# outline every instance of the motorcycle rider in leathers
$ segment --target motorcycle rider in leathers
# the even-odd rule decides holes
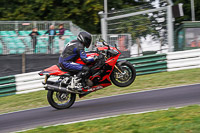
[[[86,64],[92,62],[93,62],[99,58],[96,56],[95,56],[92,58],[87,56],[84,50],[85,46],[87,48],[90,46],[92,39],[91,35],[87,32],[80,32],[78,35],[77,40],[73,40],[68,43],[65,47],[59,58],[59,64],[61,67],[62,68],[67,71],[79,71],[79,74],[78,72],[77,77],[82,78],[82,83],[84,88],[85,86],[86,88],[85,81],[89,76],[89,70],[90,70],[88,66],[76,63],[74,62],[80,57],[82,61]]]

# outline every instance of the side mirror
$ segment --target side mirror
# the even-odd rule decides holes
[[[115,47],[116,49],[117,47],[116,43],[115,45],[114,43]]]
[[[102,42],[103,45],[108,47],[109,50],[110,48],[110,47],[106,42],[104,39],[100,38],[99,37],[99,42]]]
[[[104,46],[109,46],[104,42],[102,42]]]
[[[106,41],[102,38],[99,38],[99,42],[104,42]]]

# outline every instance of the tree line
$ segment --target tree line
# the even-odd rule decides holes
[[[45,20],[52,21],[56,20],[71,21],[87,31],[91,33],[100,33],[100,18],[98,14],[99,11],[103,11],[103,0],[1,0],[0,3],[0,20],[7,20],[11,21],[20,20],[36,20],[34,21]],[[120,9],[129,7],[142,4],[144,0],[139,0],[136,2],[132,0],[108,0],[108,9],[114,8],[116,9]]]
[[[58,20],[70,20],[82,28],[90,32],[91,33],[100,33],[100,18],[98,14],[99,11],[103,11],[103,0],[1,0],[0,3],[0,20],[7,20],[11,21],[20,20],[47,20],[51,21]],[[108,2],[108,10],[115,9],[117,10],[120,9],[136,6],[144,4],[146,0],[107,0]],[[183,7],[185,15],[184,17],[178,18],[176,19],[176,23],[179,23],[183,21],[190,21],[191,19],[191,15],[190,0],[173,0],[174,4],[183,3]],[[195,4],[196,21],[200,19],[200,1],[198,0],[194,0]],[[152,1],[154,0],[150,0],[150,2]]]

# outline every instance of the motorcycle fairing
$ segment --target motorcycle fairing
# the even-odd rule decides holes
[[[44,74],[53,75],[60,76],[65,74],[68,73],[63,71],[56,65],[54,65],[46,69],[44,69],[41,73],[40,71],[39,75],[46,75]]]
[[[94,76],[90,76],[90,78],[89,79],[93,81],[94,85],[94,86],[87,90],[82,90],[85,91],[95,91],[101,88],[107,87],[108,86],[112,84],[110,80],[110,75],[112,72],[119,56],[115,57],[111,57],[106,61],[104,66],[102,66],[104,67],[100,69],[101,68],[97,68],[94,70],[98,69],[97,70],[99,69],[101,71],[103,69],[103,72],[102,72],[98,75],[95,74]],[[99,80],[96,80],[97,79]]]
[[[92,87],[88,89],[83,89],[84,92],[91,92],[96,91],[100,89],[104,88],[112,84],[110,83],[103,83],[105,84],[100,84]]]
[[[103,69],[104,71],[98,75],[92,76],[89,78],[93,81],[94,85],[94,86],[86,90],[82,90],[86,92],[91,91],[95,91],[111,85],[112,84],[109,77],[110,77],[110,75],[112,71],[113,67],[109,65],[110,64],[112,62],[109,62],[109,64],[106,64],[105,64]],[[97,78],[101,78],[97,80],[94,79]],[[112,63],[113,61],[114,61],[113,59]]]

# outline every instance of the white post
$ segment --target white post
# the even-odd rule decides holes
[[[106,42],[107,40],[107,35],[106,22],[105,18],[102,18],[101,21],[101,27],[102,37]]]
[[[108,14],[107,7],[107,0],[104,0],[104,10],[105,18],[107,18],[107,12]]]
[[[191,11],[192,21],[195,21],[195,11],[194,4],[194,0],[191,0]]]
[[[18,21],[15,21],[15,31],[18,31]]]
[[[105,14],[102,12],[97,13],[100,15],[101,19],[101,31],[102,37],[106,42],[107,40],[107,27],[106,23]]]
[[[172,5],[169,5],[167,8],[167,26],[168,36],[168,40],[169,52],[172,52],[174,49],[174,31],[173,27],[174,29],[173,24],[172,9]]]
[[[104,16],[103,14],[104,18],[103,20],[104,22],[103,21],[104,25],[102,30],[103,32],[102,33],[102,37],[106,42],[107,40],[107,12],[108,14],[107,7],[107,0],[104,0]]]
[[[39,28],[37,26],[37,22],[35,20],[33,23],[33,28],[35,27]]]

